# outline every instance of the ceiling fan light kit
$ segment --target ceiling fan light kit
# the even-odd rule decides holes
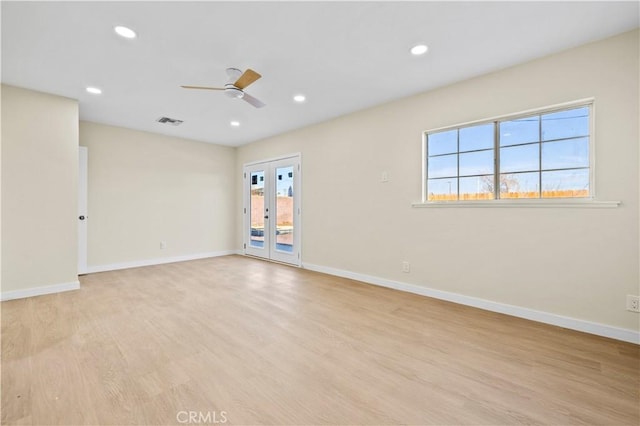
[[[187,89],[212,90],[217,90],[224,91],[225,95],[230,98],[242,99],[258,109],[266,105],[263,102],[255,98],[244,92],[245,88],[260,78],[262,78],[260,74],[248,68],[244,73],[235,68],[228,68],[226,72],[232,82],[227,83],[223,88],[215,87],[193,86],[180,86]]]
[[[245,93],[241,90],[237,88],[232,84],[226,84],[224,90],[225,95],[231,98],[239,98],[237,99],[243,98],[244,94]]]

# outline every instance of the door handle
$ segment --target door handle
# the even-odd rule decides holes
[[[263,217],[265,218],[263,219],[267,219],[270,217],[267,215]]]
[[[84,215],[80,215],[82,216],[79,216],[79,220],[85,220],[85,216]]]

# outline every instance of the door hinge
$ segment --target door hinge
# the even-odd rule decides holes
[[[245,171],[244,175],[244,179],[246,179],[247,175]]]
[[[246,243],[244,243],[243,246],[244,249],[246,249]]]
[[[244,208],[244,214],[246,214],[246,208]]]

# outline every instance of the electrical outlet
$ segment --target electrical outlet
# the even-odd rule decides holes
[[[389,182],[389,175],[387,171],[383,171],[381,177],[381,181],[382,183],[386,183]]]
[[[166,241],[161,241],[160,244],[160,249],[166,249],[167,245]]]
[[[411,272],[410,271],[410,263],[407,261],[403,261],[402,264],[402,272],[407,273]]]
[[[628,311],[640,313],[640,296],[628,295],[627,294],[626,303],[626,307]]]

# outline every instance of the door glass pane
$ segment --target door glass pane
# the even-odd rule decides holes
[[[265,181],[264,183],[265,171],[258,171],[250,173],[250,201],[251,221],[250,246],[260,248],[264,247],[264,238],[265,226],[264,215],[265,217],[264,206],[265,198],[264,189]]]
[[[292,253],[293,249],[293,239],[294,197],[293,175],[294,171],[293,165],[284,167],[278,167],[275,169],[276,191],[276,250]]]

